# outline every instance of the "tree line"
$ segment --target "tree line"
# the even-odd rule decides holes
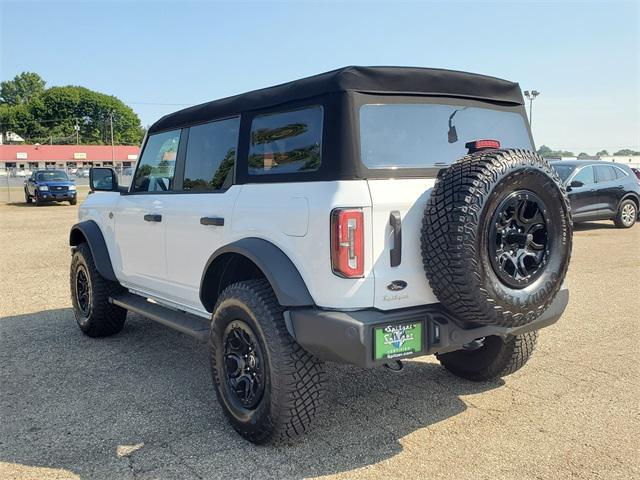
[[[561,150],[553,150],[549,147],[543,144],[537,151],[538,154],[544,157],[551,157],[555,158],[560,157],[572,157],[583,158],[592,157],[588,153],[582,152],[577,155],[571,151]],[[595,156],[599,157],[612,155],[615,156],[635,156],[640,155],[640,151],[636,151],[629,149],[622,149],[611,154],[605,149],[604,149],[597,152]]]
[[[46,82],[39,74],[31,72],[23,72],[11,79],[0,83],[0,132],[5,135],[10,132],[18,135],[30,144],[40,143],[73,144],[77,142],[84,144],[111,144],[111,123],[113,126],[113,140],[115,144],[128,144],[139,145],[144,135],[144,131],[139,118],[133,110],[116,97],[97,92],[80,86],[46,87]]]

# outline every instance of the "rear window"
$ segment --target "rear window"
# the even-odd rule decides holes
[[[190,127],[187,147],[183,189],[194,191],[214,191],[226,189],[232,184],[239,130],[239,117]]]
[[[596,176],[597,182],[607,182],[616,179],[616,174],[614,168],[609,166],[597,165],[599,166],[595,166]]]
[[[320,167],[323,110],[320,106],[297,110],[257,116],[253,119],[251,129],[251,142],[248,163],[249,174],[254,175],[280,174],[315,171]]]
[[[479,107],[442,104],[408,104],[365,104],[360,109],[361,154],[363,163],[369,168],[376,169],[421,168],[448,165],[466,154],[465,143],[481,139],[492,139],[500,141],[502,148],[512,148],[533,149],[523,115],[518,113]]]

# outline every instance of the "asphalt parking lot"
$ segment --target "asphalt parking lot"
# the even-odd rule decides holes
[[[569,308],[559,323],[542,331],[537,352],[526,367],[503,381],[481,384],[460,380],[445,372],[432,357],[410,361],[400,374],[383,369],[367,370],[328,364],[330,387],[327,410],[318,423],[318,428],[288,446],[256,447],[241,439],[226,422],[212,390],[205,346],[188,337],[131,314],[122,333],[99,341],[83,336],[75,324],[69,301],[67,235],[78,210],[65,204],[39,207],[15,204],[0,207],[0,479],[254,478],[418,478],[441,479],[627,479],[639,477],[640,393],[640,225],[628,230],[616,230],[609,221],[576,228],[573,259],[567,280],[572,293]]]

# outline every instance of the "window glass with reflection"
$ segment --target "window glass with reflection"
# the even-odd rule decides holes
[[[595,182],[594,177],[594,172],[593,167],[589,166],[583,168],[573,177],[572,181],[577,181],[581,182],[585,185],[589,184],[593,184]]]
[[[235,118],[212,122],[190,127],[187,147],[183,190],[194,191],[214,191],[228,188],[232,184],[239,130],[240,118]]]
[[[321,166],[321,147],[323,112],[321,105],[309,108],[257,116],[252,120],[250,150],[248,160],[248,174],[255,175],[282,174],[315,171]]]
[[[157,192],[168,191],[172,189],[175,170],[176,159],[180,137],[180,129],[166,132],[150,135],[147,140],[140,162],[136,171],[133,183],[133,191],[142,192]]]

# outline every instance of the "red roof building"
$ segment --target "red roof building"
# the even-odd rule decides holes
[[[130,167],[134,165],[138,158],[139,146],[120,146],[86,145],[42,145],[0,145],[0,169],[16,169],[21,170],[25,169],[32,170],[40,168],[64,168],[75,167],[108,166]]]

